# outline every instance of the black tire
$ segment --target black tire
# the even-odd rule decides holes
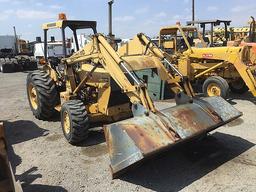
[[[220,96],[225,99],[228,97],[229,93],[229,86],[226,80],[219,76],[213,76],[208,78],[204,81],[202,89],[203,89],[203,92],[206,97],[213,96]],[[210,86],[215,86],[221,91],[216,91],[216,93],[215,93],[212,91],[211,93],[209,92]]]
[[[62,105],[61,112],[61,122],[63,133],[65,137],[70,144],[77,144],[83,141],[88,137],[89,127],[89,120],[85,106],[80,100],[71,100],[66,102]],[[65,122],[68,122],[69,129],[65,128]],[[66,121],[64,117],[68,116],[69,121]]]
[[[22,56],[16,56],[17,62],[17,63],[23,67],[23,70],[27,70],[26,61],[26,59]]]
[[[18,64],[14,64],[14,71],[17,72],[22,72],[23,70],[23,66]]]
[[[241,94],[246,93],[249,89],[245,83],[242,78],[240,78],[236,80],[231,82],[229,85],[230,86],[230,90],[234,93]]]
[[[29,73],[27,77],[27,95],[29,102],[30,107],[35,117],[40,120],[50,120],[57,112],[54,107],[60,103],[60,97],[55,84],[53,80],[50,78],[48,74],[42,71],[34,71],[36,72]],[[33,107],[32,102],[30,96],[30,92],[31,86],[35,89],[36,93],[37,107]]]
[[[1,69],[2,73],[11,73],[15,71],[15,67],[14,64],[13,64],[9,62],[7,63],[2,64]]]
[[[29,71],[30,70],[37,70],[38,69],[37,62],[35,61],[30,61]]]
[[[22,65],[18,63],[17,59],[12,59],[11,61],[14,66],[14,70],[15,72],[19,72],[23,71],[23,66]]]

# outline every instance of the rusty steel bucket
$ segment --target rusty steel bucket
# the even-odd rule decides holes
[[[114,178],[116,177],[129,167],[152,155],[175,145],[179,143],[207,133],[241,116],[242,114],[230,104],[220,97],[208,97],[210,98],[198,99],[193,99],[193,102],[177,105],[173,107],[166,107],[161,109],[156,113],[145,113],[143,106],[139,105],[133,107],[133,111],[134,117],[126,120],[104,126],[104,130],[110,158],[111,165],[110,166]],[[162,106],[168,106],[169,102],[164,102]]]

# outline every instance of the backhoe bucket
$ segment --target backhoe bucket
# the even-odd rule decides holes
[[[105,126],[104,130],[109,152],[113,177],[114,178],[129,167],[152,155],[175,145],[186,140],[205,134],[241,116],[242,114],[230,104],[220,97],[208,97],[210,98],[198,99],[193,99],[193,102],[179,105],[172,107],[161,109],[156,113],[144,113],[144,108],[140,105],[133,109],[134,117],[130,119],[125,120]],[[172,105],[168,102],[163,102],[163,106]]]

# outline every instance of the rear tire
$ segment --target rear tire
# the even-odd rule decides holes
[[[230,88],[230,90],[234,93],[241,94],[246,93],[249,89],[245,83],[242,78],[240,78],[234,81],[229,84]]]
[[[85,140],[88,136],[89,123],[89,119],[87,113],[84,103],[79,100],[71,100],[66,102],[62,105],[61,112],[61,123],[63,132],[65,137],[70,144],[77,144]]]
[[[225,100],[228,97],[229,93],[229,86],[226,80],[219,76],[214,76],[207,78],[203,84],[203,92],[206,97],[215,96],[220,96],[224,98]]]
[[[52,118],[57,111],[55,110],[55,106],[57,106],[60,102],[60,97],[55,84],[53,80],[50,78],[48,74],[42,71],[34,71],[36,72],[29,73],[27,77],[27,94],[31,110],[32,110],[33,114],[37,119],[44,120],[48,120]]]

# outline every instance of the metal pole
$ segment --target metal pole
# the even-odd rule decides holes
[[[195,0],[192,0],[192,20],[194,23],[195,19]],[[194,24],[193,23],[193,25],[194,25]]]
[[[169,62],[166,58],[164,58],[164,62],[168,64],[174,72],[176,72],[183,80],[183,75],[177,70],[173,64]]]
[[[213,45],[213,36],[214,24],[212,22],[211,27],[211,48]]]
[[[19,52],[18,47],[18,40],[15,26],[13,26],[14,33],[15,41],[15,55],[18,55],[18,50]]]
[[[77,35],[77,30],[73,30],[73,35],[75,40],[76,50],[77,51],[79,51],[79,45]]]
[[[48,61],[48,53],[47,55],[48,51],[48,47],[47,40],[48,42],[47,37],[47,29],[44,29],[44,55],[45,61]]]
[[[65,59],[67,56],[66,42],[65,32],[65,28],[63,28],[61,29],[62,33],[62,39],[63,53]]]
[[[109,37],[112,37],[113,33],[112,35],[112,6],[114,2],[115,1],[111,0],[108,2],[109,8]]]

